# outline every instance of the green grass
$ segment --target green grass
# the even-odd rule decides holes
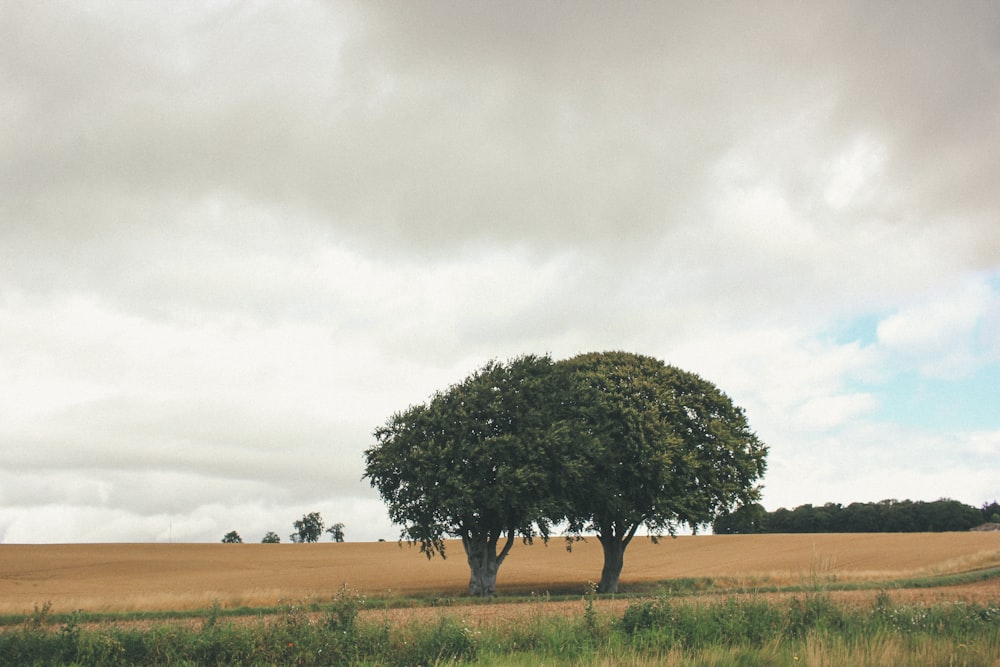
[[[768,584],[764,581],[748,583],[730,579],[698,578],[681,578],[628,586],[625,591],[614,596],[619,599],[639,599],[651,596],[669,596],[674,597],[747,595],[770,593],[808,593],[822,591],[885,590],[920,589],[978,583],[1000,577],[1000,566],[966,572],[883,581],[846,582],[833,580],[818,580],[805,584],[780,586]],[[162,611],[103,612],[71,611],[54,611],[50,608],[37,608],[31,615],[15,614],[0,615],[0,628],[21,625],[36,615],[43,614],[47,623],[65,623],[70,619],[83,624],[143,621],[159,622],[202,618],[210,614],[217,619],[273,616],[282,614],[288,605],[283,603],[274,606],[221,608],[217,605],[207,609]],[[376,596],[365,599],[365,609],[449,608],[470,605],[488,605],[501,601],[506,604],[527,604],[542,601],[576,601],[584,591],[582,587],[576,591],[566,590],[537,593],[520,592],[495,598],[451,597],[431,594],[411,596]],[[338,607],[340,601],[335,597],[328,600],[315,599],[297,603],[314,612],[326,612]]]
[[[779,586],[769,584],[765,581],[748,583],[730,579],[698,578],[683,578],[631,585],[625,591],[614,596],[619,599],[639,599],[651,596],[725,596],[770,593],[807,593],[821,591],[881,590],[920,589],[978,583],[1000,577],[1000,566],[966,572],[883,581],[846,582],[833,580],[818,580],[806,584]],[[217,605],[209,609],[117,612],[54,611],[50,608],[38,609],[30,615],[16,614],[0,615],[0,628],[20,625],[35,615],[44,614],[47,623],[63,623],[72,618],[79,623],[150,621],[157,622],[204,618],[208,613],[217,618],[267,617],[282,614],[287,603],[271,606],[222,608]],[[400,609],[434,607],[446,608],[470,605],[488,605],[501,601],[506,604],[525,604],[546,601],[577,601],[585,590],[581,589],[538,593],[518,592],[493,598],[453,597],[430,594],[411,596],[379,596],[366,598],[365,609]],[[327,600],[314,599],[299,603],[314,612],[330,611],[339,605],[338,597]]]
[[[539,612],[484,630],[464,624],[459,608],[444,605],[430,623],[391,624],[377,614],[358,617],[367,600],[343,588],[317,615],[313,605],[288,604],[277,612],[237,624],[216,606],[202,613],[200,624],[178,625],[167,620],[136,630],[111,621],[84,628],[80,612],[55,621],[48,604],[0,633],[0,664],[23,665],[400,665],[619,665],[994,665],[1000,655],[1000,606],[957,603],[919,605],[894,603],[882,592],[868,609],[838,604],[825,592],[812,592],[775,603],[751,596],[692,600],[674,594],[633,601],[620,616],[599,612],[592,592],[583,595],[578,614],[550,615],[541,613],[547,599],[535,597]]]
[[[717,580],[710,578],[690,578],[667,580],[648,585],[642,589],[645,594],[668,594],[676,596],[695,595],[721,595],[767,593],[802,593],[819,591],[889,590],[918,589],[972,584],[1000,578],[1000,567],[992,567],[966,572],[919,577],[909,577],[886,581],[865,580],[861,581],[840,581],[833,578],[819,578],[804,584],[779,586],[769,584],[765,581],[748,583],[725,579]]]

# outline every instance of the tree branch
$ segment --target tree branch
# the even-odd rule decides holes
[[[624,546],[627,547],[635,535],[638,528],[641,524],[641,522],[635,522],[631,528],[628,532],[626,537],[622,541]]]
[[[499,567],[511,549],[515,538],[515,533],[514,529],[508,529],[507,536],[507,540],[503,548],[497,558],[497,566]]]

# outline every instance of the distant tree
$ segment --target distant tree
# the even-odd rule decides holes
[[[881,501],[878,505],[881,512],[880,527],[880,532],[917,532],[919,528],[914,509],[914,503],[909,500],[900,501],[895,499]]]
[[[765,524],[769,533],[785,533],[792,532],[789,530],[791,523],[791,510],[781,507],[776,510],[768,514]]]
[[[794,509],[791,514],[790,519],[790,532],[799,533],[806,533],[817,532],[817,520],[815,507],[811,504],[804,504]]]
[[[274,531],[268,531],[262,539],[262,543],[269,544],[275,544],[280,543],[280,538]]]
[[[766,532],[768,514],[765,508],[759,503],[751,503],[738,507],[735,511],[721,515],[713,522],[713,534],[753,534]]]
[[[1000,523],[1000,504],[995,500],[990,503],[984,503],[981,508],[982,522]]]
[[[235,531],[231,531],[222,538],[222,543],[233,544],[239,543],[243,543],[241,536]]]
[[[333,541],[339,543],[344,542],[344,524],[339,522],[327,528],[325,532],[330,533]]]
[[[952,499],[940,499],[933,502],[887,499],[877,502],[854,502],[845,507],[835,503],[828,503],[819,508],[807,504],[799,506],[792,511],[782,508],[765,515],[763,523],[768,533],[805,533],[828,532],[868,533],[877,532],[935,532],[968,530],[982,523],[989,506],[979,509]],[[729,525],[725,516],[722,522],[723,530]]]
[[[926,503],[926,524],[922,529],[928,531],[966,531],[982,523],[982,516],[980,510],[956,500],[943,498],[930,503]]]
[[[877,505],[873,503],[866,503],[856,502],[850,504],[845,507],[846,519],[845,523],[847,532],[880,532],[881,520],[882,513]]]
[[[316,512],[311,512],[292,524],[296,531],[290,535],[290,540],[295,543],[311,543],[318,542],[323,532],[324,526],[320,513]]]
[[[569,479],[560,492],[565,494],[565,517],[571,534],[595,531],[605,553],[598,593],[616,593],[626,549],[640,527],[645,527],[655,538],[685,525],[695,530],[736,506],[754,503],[759,497],[757,481],[765,472],[767,447],[752,433],[742,409],[710,382],[651,357],[623,352],[583,354],[556,364],[567,386],[559,393],[571,450],[566,454]]]

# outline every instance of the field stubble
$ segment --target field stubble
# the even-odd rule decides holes
[[[216,604],[224,608],[273,606],[292,600],[329,601],[343,585],[370,598],[426,597],[447,600],[464,594],[469,574],[459,542],[447,543],[448,559],[426,559],[415,547],[385,543],[261,544],[128,544],[0,545],[0,614],[25,614],[46,601],[59,611],[145,611],[204,609]],[[765,591],[782,585],[821,589],[835,582],[887,582],[898,579],[966,572],[1000,565],[1000,533],[917,533],[913,534],[859,534],[692,536],[661,540],[658,545],[637,537],[626,553],[622,590],[674,580],[717,580],[717,588],[738,587],[768,597],[782,595]],[[531,546],[516,544],[498,576],[498,594],[579,593],[601,573],[601,548],[593,537],[567,552],[561,539]],[[979,583],[891,592],[899,599],[989,601],[1000,599],[1000,583],[993,579]],[[510,614],[559,613],[562,607],[579,612],[579,603],[552,602],[543,604],[463,606],[461,614],[471,622],[491,624],[505,620]],[[833,591],[834,599],[870,601],[875,591]],[[625,600],[600,600],[600,610],[615,613]],[[420,610],[368,611],[371,613],[420,615]]]

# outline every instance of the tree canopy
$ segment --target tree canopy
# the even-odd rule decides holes
[[[492,595],[497,572],[517,536],[529,541],[538,534],[547,539],[549,525],[545,518],[555,512],[552,488],[558,471],[551,456],[552,426],[545,406],[556,396],[552,389],[552,363],[550,357],[528,355],[504,363],[491,361],[458,384],[434,395],[430,401],[394,415],[374,433],[377,444],[365,452],[365,475],[386,502],[391,520],[402,526],[401,537],[418,545],[429,558],[436,553],[445,556],[444,538],[460,537],[470,568],[470,592],[475,595]]]
[[[750,429],[743,411],[713,384],[692,373],[669,366],[652,357],[623,352],[587,353],[556,364],[563,377],[565,420],[573,446],[569,455],[575,478],[566,485],[566,518],[572,533],[595,531],[606,555],[598,592],[616,592],[625,550],[640,527],[645,527],[655,538],[685,525],[695,530],[736,505],[752,503],[760,495],[756,483],[765,471],[767,449]]]
[[[303,516],[301,520],[297,520],[292,524],[296,532],[290,535],[290,541],[300,543],[311,543],[318,542],[324,530],[324,522],[319,512],[312,512]]]
[[[991,507],[984,504],[982,509],[950,499],[940,499],[932,502],[888,499],[877,502],[856,502],[845,505],[831,502],[820,506],[805,504],[790,510],[782,508],[770,513],[758,504],[742,507],[731,514],[720,516],[712,525],[716,534],[753,533],[812,533],[919,532],[966,531],[987,521],[991,514]]]
[[[344,531],[344,524],[341,522],[337,522],[325,530],[331,535],[331,539],[335,542],[340,543],[344,542],[345,538]]]
[[[365,475],[387,503],[390,519],[402,526],[401,537],[419,545],[426,555],[443,554],[445,537],[460,537],[470,566],[470,593],[492,595],[498,570],[517,536],[529,541],[538,534],[547,539],[551,524],[565,521],[573,534],[595,531],[606,553],[599,591],[615,592],[625,549],[643,525],[655,536],[674,532],[681,524],[697,528],[737,505],[755,502],[759,493],[756,482],[764,473],[767,449],[750,430],[743,411],[711,383],[650,357],[621,352],[584,354],[555,364],[548,356],[524,356],[505,363],[493,361],[425,403],[396,414],[374,433],[378,444],[367,450]]]

